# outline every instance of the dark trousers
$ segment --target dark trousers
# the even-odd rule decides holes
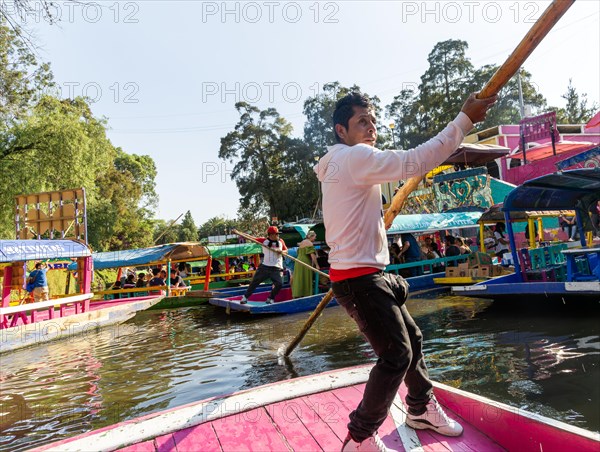
[[[267,279],[271,279],[273,286],[269,298],[274,299],[283,286],[282,277],[282,268],[267,266],[261,264],[256,271],[252,280],[245,294],[246,298],[250,297],[259,284],[263,282]]]
[[[387,416],[403,378],[408,389],[406,401],[410,414],[423,414],[432,395],[432,389],[422,352],[422,334],[404,305],[408,292],[408,285],[402,277],[387,273],[376,273],[333,283],[332,288],[337,301],[356,322],[360,330],[370,343],[378,357],[377,363],[371,371],[361,402],[351,414],[348,428],[354,440],[360,442],[376,432]]]

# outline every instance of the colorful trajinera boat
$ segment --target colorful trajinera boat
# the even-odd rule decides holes
[[[291,288],[285,286],[277,295],[274,303],[266,304],[267,297],[271,294],[269,291],[256,292],[249,298],[247,303],[241,304],[242,294],[228,297],[216,297],[210,298],[209,303],[213,305],[225,308],[228,312],[235,311],[253,314],[290,314],[314,310],[325,295],[321,293],[299,298],[292,298]],[[338,305],[334,298],[328,305],[328,307]]]
[[[512,260],[515,264],[515,273],[499,277],[471,286],[453,287],[452,292],[458,295],[507,301],[522,301],[525,296],[528,302],[534,299],[548,301],[552,300],[562,304],[569,302],[580,304],[585,301],[600,302],[600,246],[586,243],[586,228],[590,220],[588,213],[590,206],[600,200],[600,168],[587,168],[554,173],[531,180],[518,187],[508,195],[503,205],[503,209],[512,252]],[[581,243],[579,247],[570,247],[563,243],[550,243],[546,246],[538,248],[522,248],[517,246],[512,226],[514,212],[541,211],[560,211],[563,210],[575,210]]]
[[[83,335],[98,328],[123,322],[131,318],[139,311],[144,310],[161,301],[163,295],[141,296],[125,299],[91,303],[91,299],[94,295],[91,291],[92,267],[91,251],[84,243],[71,240],[20,240],[10,241],[0,240],[0,268],[2,272],[2,307],[0,307],[0,353],[7,352],[29,346],[78,335]],[[51,294],[51,299],[46,301],[30,302],[23,298],[17,305],[11,306],[11,295],[22,294],[26,279],[26,261],[52,260],[50,259],[74,259],[73,267],[76,271],[78,287],[75,294]]]
[[[173,308],[194,306],[207,303],[213,292],[231,295],[242,293],[242,289],[233,285],[239,285],[240,277],[245,278],[252,275],[254,271],[242,272],[230,272],[229,258],[243,256],[252,256],[256,259],[260,251],[260,246],[252,244],[210,246],[206,247],[195,242],[186,242],[160,245],[146,248],[93,253],[94,270],[129,268],[144,268],[162,266],[167,267],[167,274],[180,263],[186,263],[191,272],[183,278],[187,286],[178,288],[171,287],[168,277],[164,286],[135,288],[119,289],[111,289],[96,291],[95,295],[108,299],[123,298],[145,295],[158,291],[164,291],[165,295],[161,302],[152,307],[156,309]],[[212,261],[217,259],[225,262],[225,272],[221,274],[211,274]],[[75,270],[75,264],[71,264],[68,269]],[[258,291],[267,290],[269,287],[263,286]]]
[[[349,413],[360,401],[371,366],[366,365],[288,380],[193,403],[172,409],[155,413],[40,447],[36,451],[85,451],[89,450],[154,451],[200,450],[205,451],[339,451],[347,432],[346,426]],[[403,384],[388,415],[378,434],[388,449],[396,451],[440,450],[545,452],[571,450],[583,452],[600,450],[600,435],[444,385],[435,384],[435,396],[450,418],[458,420],[465,429],[460,437],[445,437],[429,430],[414,431],[405,424],[406,409],[402,401],[407,393]]]

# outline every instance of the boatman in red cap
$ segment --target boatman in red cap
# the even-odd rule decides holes
[[[256,271],[250,284],[246,292],[239,303],[246,304],[248,300],[258,285],[267,279],[271,279],[273,286],[269,297],[266,301],[267,305],[273,303],[276,296],[283,286],[282,274],[283,270],[283,257],[281,253],[287,253],[287,247],[284,241],[279,238],[279,232],[277,226],[270,226],[267,231],[267,238],[258,238],[256,239],[269,249],[264,249],[264,254],[263,260]]]
[[[390,261],[381,202],[380,184],[424,175],[445,161],[459,146],[465,135],[473,128],[473,124],[484,119],[488,108],[495,102],[496,98],[478,99],[473,94],[468,98],[457,117],[439,134],[424,144],[408,151],[380,150],[376,148],[377,126],[373,105],[367,97],[359,93],[350,93],[338,101],[333,116],[333,123],[337,144],[331,146],[315,168],[323,192],[323,212],[327,243],[330,247],[329,261],[332,289],[337,301],[356,322],[379,358],[370,373],[362,399],[357,408],[350,414],[349,433],[342,446],[343,451],[387,451],[377,432],[386,418],[403,379],[407,387],[407,424],[416,429],[430,429],[444,435],[455,436],[462,434],[462,427],[446,415],[435,399],[422,352],[422,334],[404,305],[408,292],[408,284],[400,277],[383,271]]]

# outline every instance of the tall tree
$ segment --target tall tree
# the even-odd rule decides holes
[[[99,194],[94,185],[97,175],[105,172],[110,166],[115,156],[115,149],[107,138],[104,122],[95,118],[84,100],[80,98],[73,100],[61,100],[45,95],[26,116],[11,127],[0,132],[0,162],[2,174],[10,174],[11,178],[0,178],[0,234],[11,236],[14,229],[12,215],[15,194],[30,193],[83,187],[87,189],[88,204],[93,204]]]
[[[519,81],[518,76],[514,76],[499,93],[497,102],[494,106],[488,113],[484,122],[478,125],[479,130],[503,124],[518,124],[521,118],[519,94]],[[536,86],[532,81],[532,74],[523,68],[520,70],[521,84],[524,104],[529,105],[532,109],[533,114],[543,113],[546,109],[546,100],[543,95],[538,92]],[[468,85],[467,92],[479,92],[499,67],[495,65],[485,65],[475,71],[471,80]]]
[[[210,236],[223,235],[227,235],[232,229],[236,228],[236,222],[237,221],[218,216],[212,218],[208,220],[200,226],[199,231],[199,237],[204,240]]]
[[[561,123],[572,124],[580,124],[588,121],[598,109],[598,106],[595,102],[588,106],[587,94],[582,94],[580,97],[572,83],[572,79],[569,79],[569,84],[566,92],[561,97],[566,100],[566,107],[557,109],[557,121]]]
[[[279,212],[285,210],[286,197],[282,189],[284,181],[283,162],[292,127],[275,109],[271,108],[262,111],[246,102],[237,102],[235,107],[240,115],[240,119],[234,130],[221,139],[219,158],[235,163],[231,176],[236,183],[241,196],[240,202],[243,208],[267,205],[270,216],[281,216]]]
[[[7,25],[6,20],[0,16],[0,130],[5,130],[13,125],[15,121],[23,117],[41,96],[43,92],[47,91],[55,85],[49,63],[39,63],[28,45],[18,38],[17,33]]]
[[[300,218],[312,217],[317,208],[317,203],[319,195],[319,184],[315,173],[313,169],[318,160],[311,148],[302,139],[288,139],[285,150],[285,158],[283,162],[284,178],[282,185],[282,190],[285,195],[285,202],[279,209],[280,216],[290,222]]]
[[[264,235],[268,227],[271,223],[266,209],[261,209],[257,210],[253,209],[240,207],[237,213],[237,217],[235,221],[236,226],[235,227],[241,231],[256,236],[260,236]]]
[[[156,175],[156,168],[153,160],[147,156],[130,155],[117,148],[117,156],[113,161],[112,166],[105,172],[99,175],[96,181],[96,187],[102,195],[90,205],[88,212],[88,228],[89,240],[94,249],[100,251],[129,249],[150,246],[153,242],[153,223],[151,219],[152,212],[149,207],[156,204],[157,198],[154,189],[154,179]]]
[[[386,115],[394,124],[392,142],[396,148],[403,149],[407,149],[416,145],[417,141],[420,136],[418,124],[419,112],[416,107],[418,99],[417,94],[413,89],[403,89],[398,95],[394,97],[392,103],[386,107]]]
[[[386,108],[387,114],[396,124],[399,147],[407,148],[414,147],[432,137],[446,126],[458,113],[468,94],[479,91],[497,70],[497,66],[487,65],[475,70],[466,54],[469,45],[464,41],[456,40],[447,40],[436,44],[428,56],[429,66],[423,75],[417,92],[410,90],[402,90]],[[485,122],[478,125],[479,130],[500,124],[509,124],[518,122],[520,118],[519,101],[519,89],[517,77],[513,77],[500,93],[498,102],[488,114]],[[531,81],[531,74],[521,69],[522,86],[524,101],[536,111],[542,111],[546,104],[544,97],[538,93],[535,86]]]
[[[438,42],[428,56],[429,67],[422,76],[419,88],[419,104],[426,107],[422,109],[417,109],[416,115],[419,119],[421,129],[426,137],[432,136],[439,131],[439,125],[447,123],[453,119],[460,110],[463,100],[468,92],[467,87],[473,71],[473,67],[470,61],[465,55],[469,45],[464,40],[450,40]]]
[[[179,233],[180,225],[176,224],[175,220],[167,221],[160,219],[154,221],[153,239],[153,243],[157,245],[162,244],[173,243],[178,242]]]
[[[195,224],[192,216],[190,211],[188,210],[184,216],[178,232],[178,240],[181,242],[194,242],[199,240],[199,233],[198,229]]]

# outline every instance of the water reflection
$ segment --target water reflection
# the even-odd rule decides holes
[[[0,447],[4,450],[24,449],[159,410],[267,383],[373,361],[374,357],[352,322],[340,308],[327,308],[289,360],[278,360],[277,349],[288,344],[306,320],[307,314],[268,318],[258,318],[244,315],[228,316],[220,310],[208,306],[200,308],[143,313],[127,323],[73,339],[13,353],[2,357],[0,372],[1,407],[0,428]],[[435,300],[412,300],[408,307],[425,334],[424,347],[431,375],[438,381],[596,431],[600,428],[599,352],[600,348],[599,327],[596,313],[586,315],[524,314],[519,310],[500,309],[488,302],[448,297]]]

